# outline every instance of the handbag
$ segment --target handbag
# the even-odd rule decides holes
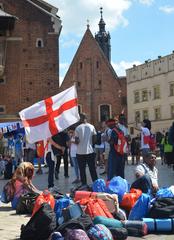
[[[32,214],[32,213],[36,199],[37,198],[39,194],[35,193],[27,193],[25,194],[20,196],[19,200],[16,207],[16,213],[19,214]]]

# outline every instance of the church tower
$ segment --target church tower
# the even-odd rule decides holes
[[[110,63],[111,59],[111,49],[110,40],[111,38],[109,32],[106,32],[105,27],[106,24],[105,23],[103,19],[103,9],[101,6],[100,11],[101,17],[100,21],[98,25],[99,25],[99,31],[96,35],[95,33],[95,38],[99,45],[103,51],[105,55],[109,61]]]

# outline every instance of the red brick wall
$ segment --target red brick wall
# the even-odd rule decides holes
[[[58,49],[58,34],[48,34],[48,32],[53,32],[53,24],[50,17],[26,1],[20,0],[16,1],[12,0],[1,0],[0,2],[3,3],[4,11],[12,15],[14,15],[19,18],[16,22],[14,30],[11,33],[10,37],[21,38],[21,40],[12,40],[7,42],[7,54],[5,70],[6,81],[5,85],[0,84],[0,105],[6,105],[6,114],[15,114],[24,108],[29,106],[34,103],[45,98],[53,95],[57,93],[59,88],[59,79],[58,74],[59,70]],[[44,43],[44,48],[36,48],[36,38],[42,38]]]
[[[121,104],[121,96],[119,96],[118,91],[120,90],[124,93],[126,93],[126,85],[122,84],[114,72],[107,59],[103,55],[102,51],[94,38],[88,29],[85,34],[69,69],[61,86],[61,90],[65,89],[73,85],[75,81],[77,85],[79,104],[83,105],[82,106],[82,111],[86,113],[88,116],[89,121],[97,126],[99,125],[99,109],[99,105],[104,104],[110,104],[112,107],[112,115],[114,116],[119,114],[123,108]],[[83,64],[81,69],[80,64]],[[98,63],[98,69],[97,66],[97,61]]]

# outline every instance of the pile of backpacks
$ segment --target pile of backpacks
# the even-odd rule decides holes
[[[56,240],[60,239],[69,240],[98,240],[123,240],[130,236],[142,237],[152,232],[157,234],[162,232],[169,233],[174,233],[174,192],[172,188],[160,189],[157,193],[154,199],[150,195],[142,193],[142,191],[138,189],[130,189],[126,180],[119,177],[114,177],[111,181],[106,183],[103,179],[99,179],[94,182],[91,188],[80,190],[77,188],[72,191],[70,195],[64,195],[56,191],[51,192],[45,191],[40,195],[36,197],[35,202],[33,206],[31,218],[27,224],[21,226],[21,240],[29,240],[33,239],[38,240]]]

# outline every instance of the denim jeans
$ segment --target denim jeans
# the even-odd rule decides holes
[[[71,158],[73,165],[76,178],[80,179],[79,178],[79,168],[78,164],[77,159],[76,157],[71,157]]]
[[[54,187],[54,169],[55,163],[52,159],[51,156],[51,152],[48,152],[46,156],[46,161],[49,169],[48,174],[48,188],[53,187]]]

